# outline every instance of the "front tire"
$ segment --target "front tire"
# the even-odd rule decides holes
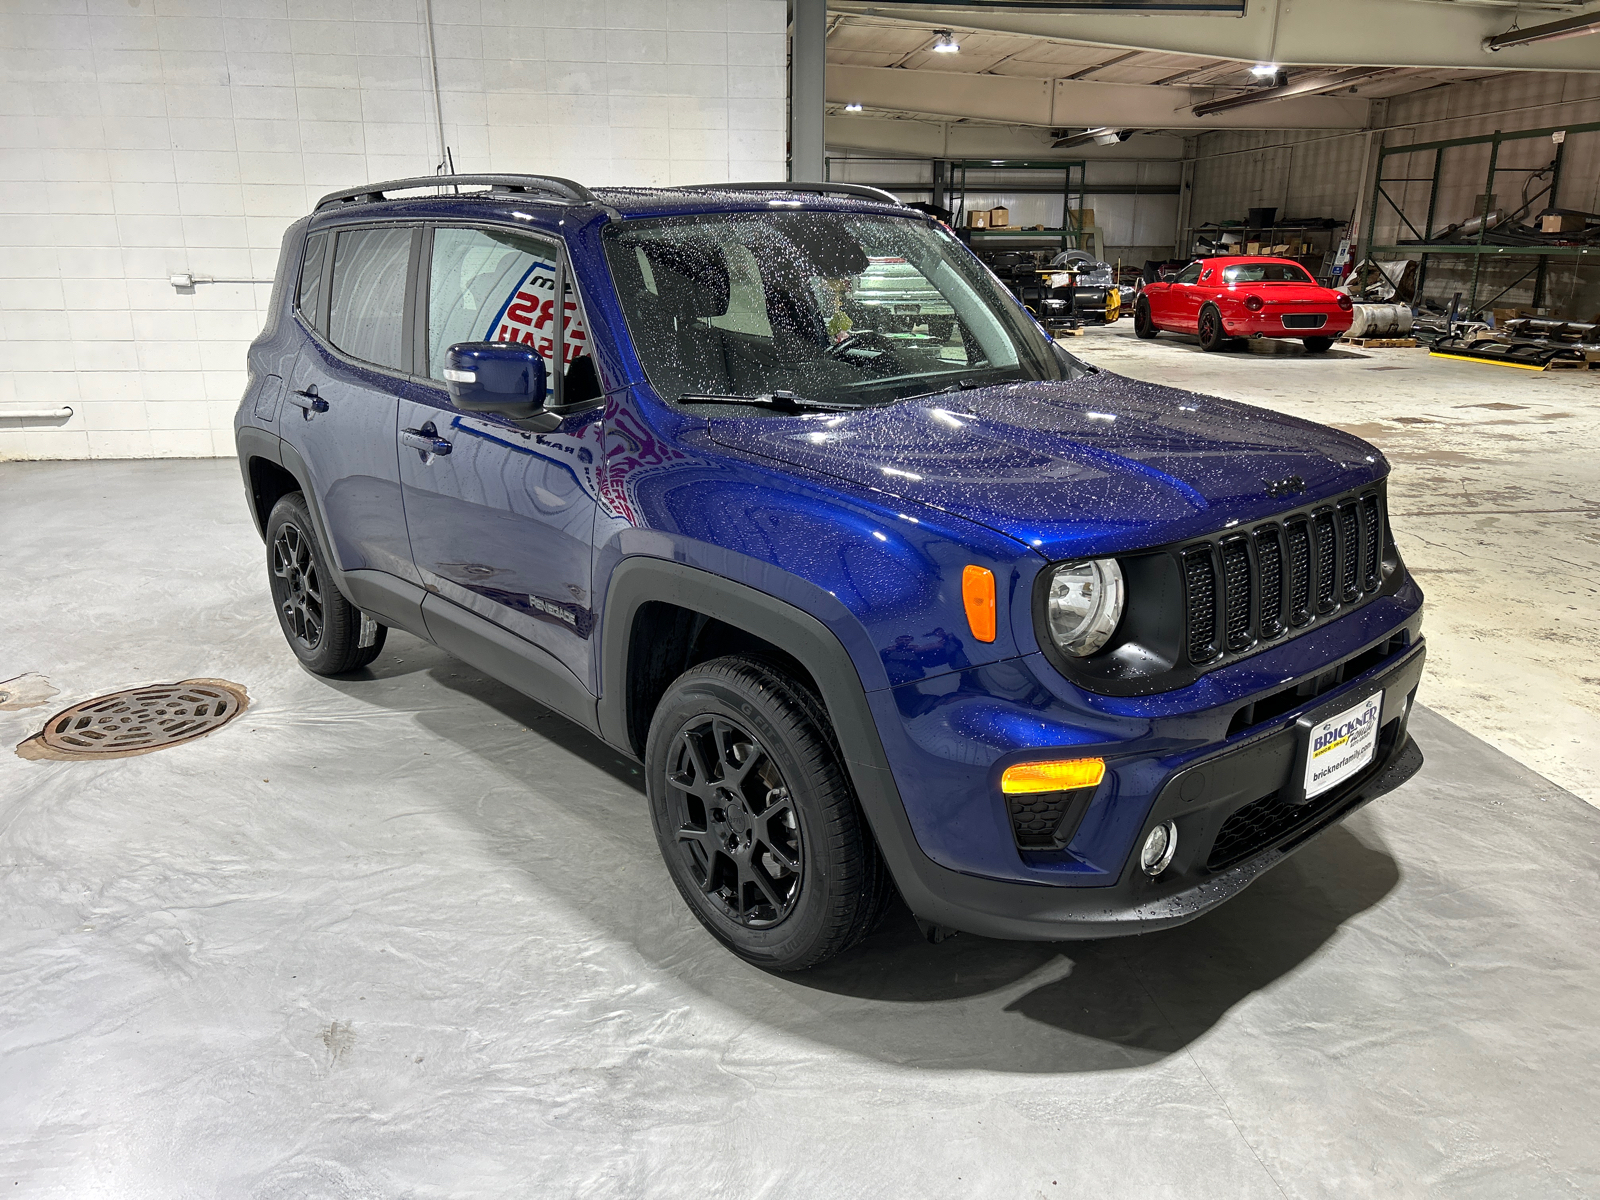
[[[278,500],[268,518],[266,534],[269,578],[275,609],[287,643],[304,666],[317,675],[341,675],[368,665],[382,651],[387,631],[384,625],[369,623],[364,631],[364,615],[347,601],[332,580],[324,552],[316,536],[304,495],[295,491]]]
[[[653,715],[645,752],[647,791],[658,844],[672,879],[693,913],[713,936],[746,961],[772,971],[793,971],[815,966],[854,946],[878,924],[892,894],[892,884],[849,781],[825,711],[811,692],[762,661],[728,656],[692,668],[670,685]]]
[[[1225,348],[1231,340],[1225,331],[1220,312],[1215,305],[1207,303],[1202,309],[1199,316],[1198,332],[1201,348],[1208,352],[1214,352]]]
[[[1141,295],[1135,304],[1134,315],[1134,331],[1137,337],[1144,340],[1153,340],[1158,334],[1159,330],[1154,326],[1148,300]]]
[[[1315,354],[1325,353],[1333,345],[1334,339],[1326,337],[1308,337],[1301,339],[1308,353]]]

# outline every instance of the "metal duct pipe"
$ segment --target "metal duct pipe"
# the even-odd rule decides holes
[[[60,419],[70,418],[74,410],[69,406],[62,406],[58,408],[19,409],[10,410],[0,409],[0,420],[9,420],[16,419],[27,420]]]
[[[1497,52],[1503,49],[1591,34],[1600,29],[1600,10],[1524,29],[1513,30],[1501,35],[1484,39],[1482,46],[1486,52]]]

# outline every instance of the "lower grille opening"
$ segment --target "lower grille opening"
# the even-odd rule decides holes
[[[1069,791],[1006,796],[1017,846],[1026,850],[1059,850],[1067,845],[1076,831],[1096,788],[1082,788]]]
[[[1285,314],[1282,318],[1282,323],[1285,328],[1292,328],[1311,329],[1323,327],[1326,323],[1327,318],[1326,314]]]
[[[1206,864],[1208,871],[1220,871],[1286,841],[1297,832],[1308,831],[1322,818],[1330,815],[1343,806],[1355,790],[1365,783],[1391,753],[1400,727],[1399,718],[1382,727],[1373,762],[1352,780],[1304,804],[1290,805],[1283,802],[1280,791],[1274,791],[1238,809],[1224,823],[1214,842]]]
[[[1289,712],[1310,700],[1372,669],[1393,655],[1408,648],[1408,633],[1403,630],[1339,665],[1299,684],[1271,693],[1236,710],[1231,720],[1226,736],[1230,737]]]

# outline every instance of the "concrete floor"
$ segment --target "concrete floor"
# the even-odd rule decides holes
[[[1166,335],[1141,343],[1125,320],[1063,343],[1088,360],[1125,375],[1235,399],[1338,426],[1376,444],[1391,461],[1390,510],[1401,552],[1427,594],[1430,659],[1420,697],[1431,707],[1590,802],[1600,803],[1600,531],[1600,371],[1541,372],[1431,358],[1425,349],[1341,350],[1308,357],[1298,343],[1256,342],[1246,351],[1206,354],[1195,339]]]
[[[713,1197],[1544,1197],[1600,1195],[1600,1052],[1592,1032],[1600,974],[1600,813],[1426,708],[1412,722],[1429,761],[1420,775],[1197,923],[1158,935],[1081,946],[1005,944],[966,936],[928,947],[900,911],[864,948],[825,969],[789,978],[759,973],[718,948],[684,910],[658,858],[636,768],[558,717],[404,634],[361,678],[324,681],[299,670],[272,621],[259,541],[248,521],[232,461],[0,466],[0,567],[7,589],[0,678],[37,670],[61,691],[43,707],[0,712],[0,743],[16,744],[59,707],[124,685],[214,675],[247,685],[253,706],[214,737],[158,754],[101,763],[32,762],[0,755],[0,1188],[10,1197]]]

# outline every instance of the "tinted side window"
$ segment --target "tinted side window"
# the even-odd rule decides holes
[[[356,229],[339,232],[335,246],[328,338],[336,347],[355,358],[391,369],[404,370],[403,344],[406,283],[413,230],[407,229]]]
[[[307,321],[315,328],[322,329],[321,297],[327,236],[326,232],[316,232],[308,239],[297,291],[297,306]]]
[[[1186,268],[1177,278],[1174,282],[1182,284],[1191,284],[1198,281],[1202,267],[1199,263],[1195,263]]]
[[[514,341],[531,345],[548,360],[554,355],[554,300],[558,248],[551,242],[515,234],[441,227],[434,232],[429,288],[427,369],[432,378],[441,379],[447,350],[454,343],[477,341]],[[564,351],[567,367],[587,354],[587,340],[575,295],[569,289],[565,305]]]

